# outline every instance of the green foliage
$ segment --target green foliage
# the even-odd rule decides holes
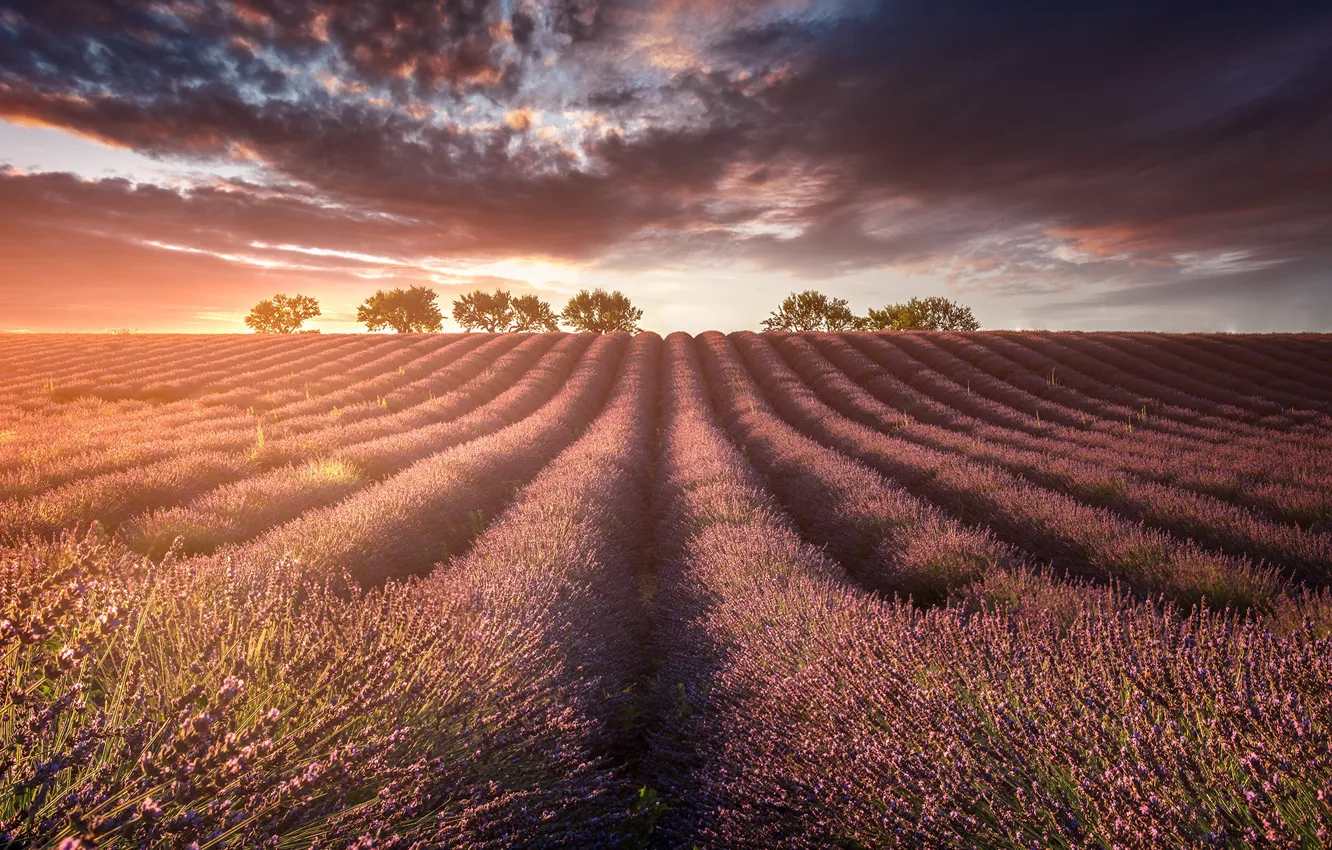
[[[559,318],[548,303],[539,299],[534,293],[513,298],[512,303],[514,314],[514,331],[538,331],[553,332],[559,330],[558,322]]]
[[[881,309],[870,309],[866,317],[857,321],[856,329],[870,331],[905,330],[952,331],[975,331],[981,327],[972,313],[971,309],[946,298],[936,296],[925,298],[912,297],[908,302],[888,305]]]
[[[405,290],[399,288],[388,291],[379,290],[358,307],[357,320],[365,324],[368,330],[375,331],[390,328],[397,332],[439,332],[442,326],[443,316],[436,303],[437,293],[428,287],[415,285]]]
[[[479,290],[465,294],[453,302],[452,317],[467,331],[482,329],[489,332],[526,331],[558,331],[558,319],[549,304],[541,300],[534,294],[515,297],[506,291],[497,289],[492,294]]]
[[[451,314],[454,320],[468,332],[480,329],[491,333],[509,330],[513,323],[512,296],[506,291],[497,289],[492,293],[478,290],[464,294],[453,302]]]
[[[857,321],[845,299],[832,298],[816,290],[807,290],[800,293],[791,293],[763,324],[764,330],[801,331],[843,331],[852,329]]]
[[[673,809],[667,805],[658,791],[648,786],[642,786],[635,795],[631,803],[631,819],[628,824],[627,847],[641,847],[646,846],[663,817]]]
[[[278,294],[255,305],[245,319],[245,324],[258,333],[277,333],[288,334],[296,332],[306,320],[319,316],[321,312],[318,302],[312,297],[298,294],[290,297],[284,294]]]
[[[576,331],[595,333],[620,332],[638,333],[641,329],[638,324],[642,317],[642,310],[634,307],[628,297],[618,291],[609,293],[599,288],[590,292],[586,290],[581,291],[570,299],[560,317],[563,322],[573,327]]]

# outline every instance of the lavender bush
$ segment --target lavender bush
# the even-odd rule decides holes
[[[0,338],[0,848],[282,848],[585,847],[1312,848],[1332,845],[1332,531],[1327,337],[1016,334],[973,334],[492,335]]]

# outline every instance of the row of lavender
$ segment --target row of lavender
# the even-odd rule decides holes
[[[943,492],[891,473],[953,462],[841,417],[756,340],[675,337],[667,342],[667,382],[651,512],[657,523],[651,562],[641,556],[656,403],[653,337],[635,341],[598,424],[562,454],[604,399],[624,340],[601,340],[564,386],[556,372],[532,415],[450,449],[228,553],[149,569],[105,554],[22,548],[6,554],[7,598],[80,556],[72,572],[5,613],[22,688],[6,682],[7,712],[27,723],[8,754],[24,803],[5,827],[28,837],[93,832],[104,842],[252,845],[269,833],[338,847],[365,833],[365,846],[453,843],[623,844],[658,826],[653,842],[696,841],[734,847],[846,842],[997,846],[1323,841],[1328,733],[1326,601],[1292,599],[1276,576],[1232,556],[1213,556],[1166,537],[1169,560],[1148,565],[1147,576],[1182,565],[1240,582],[1237,600],[1273,610],[1262,622],[1161,608],[1041,576],[1032,552],[940,509]],[[556,458],[468,554],[426,580],[348,599],[319,592],[321,581],[379,581],[421,571],[474,536],[550,458]],[[1000,530],[1006,513],[1051,496],[1002,475],[984,485]],[[952,606],[924,615],[864,591],[908,591]],[[1154,552],[1151,535],[1110,515],[1108,536],[1127,536],[1129,550]],[[1129,579],[1144,565],[1108,560],[1091,574]],[[135,762],[104,742],[155,741]],[[1120,776],[1109,762],[1126,739],[1135,760]],[[1190,598],[1197,584],[1130,584]],[[1217,680],[1247,683],[1239,698],[1215,693]],[[295,599],[312,599],[313,620],[298,616]],[[300,703],[302,685],[328,702]],[[713,398],[734,443],[716,426]],[[768,486],[806,537],[798,537]],[[962,466],[959,482],[986,468]]]
[[[736,335],[741,347],[759,359],[755,372],[792,416],[819,421],[814,436],[908,484],[924,475],[915,494],[1001,534],[1024,558],[1105,578],[1124,579],[1141,591],[1167,591],[1184,602],[1208,597],[1214,604],[1266,605],[1286,577],[1323,584],[1329,539],[1255,514],[1223,500],[1106,469],[1133,451],[1126,437],[1096,434],[1100,444],[1091,449],[1074,444],[1081,430],[1041,438],[1042,446],[1026,431],[954,414],[944,419],[945,427],[915,427],[908,419],[898,423],[888,403],[920,404],[913,390],[885,375],[869,375],[867,393],[836,369],[806,339],[778,339],[777,346],[830,406],[874,430],[907,436],[913,445],[856,429],[816,401],[777,358],[764,357],[764,344],[751,335]],[[471,404],[521,374],[546,337],[529,338],[486,371],[483,391],[465,382],[505,340],[496,338],[466,353],[468,339],[453,344],[455,363],[399,389],[418,403],[392,415],[364,418],[338,428],[321,427],[320,416],[279,408],[269,426],[278,437],[244,452],[185,452],[156,463],[75,481],[32,498],[15,497],[0,506],[11,539],[95,519],[109,526],[124,522],[125,536],[141,551],[159,554],[179,535],[187,552],[203,552],[239,542],[362,489],[418,460],[533,410],[571,364],[558,361],[552,374],[537,370],[500,398],[465,416]],[[839,365],[865,380],[868,360],[843,339],[815,339],[824,348],[841,346]],[[423,384],[458,387],[442,404],[419,401]],[[851,343],[871,348],[886,345],[884,337],[851,337]],[[1316,501],[1327,493],[1308,481],[1300,490]],[[908,582],[901,586],[926,594],[940,591]],[[556,349],[574,350],[578,338],[564,338]],[[984,466],[964,463],[957,455],[983,460]],[[991,419],[1004,418],[991,402]],[[993,446],[977,436],[1009,445]]]
[[[430,350],[458,339],[454,335],[418,337],[324,337],[296,339],[147,337],[140,341],[99,341],[94,337],[42,338],[9,343],[10,357],[0,350],[0,361],[12,377],[0,386],[10,398],[20,389],[35,390],[37,375],[48,394],[65,399],[83,394],[114,398],[157,398],[206,395],[215,403],[230,400],[226,392],[243,382],[255,396],[287,390],[277,378],[299,372],[303,364],[317,363],[296,385],[308,388],[331,376],[341,376],[347,364],[363,363],[371,354],[385,360],[397,352]],[[1052,386],[1069,368],[1112,379],[1111,394],[1133,412],[1142,400],[1192,417],[1209,410],[1241,417],[1283,411],[1307,419],[1311,411],[1292,409],[1297,406],[1326,409],[1328,399],[1325,369],[1319,369],[1320,358],[1303,355],[1298,347],[1282,351],[1283,360],[1262,353],[1274,345],[1261,338],[1248,337],[1222,343],[1198,337],[1151,336],[1149,342],[1117,335],[1053,335],[991,333],[962,335],[901,334],[890,337],[905,345],[932,338],[946,345],[959,341],[972,348],[1007,346],[1003,356],[1022,359],[1027,369],[1046,375],[1037,362],[1043,358],[1053,367]],[[70,349],[117,349],[111,357],[104,351],[73,353]],[[1072,379],[1083,389],[1087,375]]]
[[[706,339],[698,352],[678,337],[667,342],[671,364],[657,493],[660,509],[657,644],[666,659],[657,693],[661,724],[652,737],[647,773],[676,805],[663,824],[671,846],[702,842],[727,847],[889,846],[990,847],[1320,846],[1328,840],[1332,811],[1324,791],[1332,766],[1328,638],[1303,620],[1327,603],[1307,599],[1296,616],[1256,622],[1202,609],[1189,614],[1015,570],[1000,558],[951,606],[924,611],[865,593],[864,576],[849,572],[801,538],[765,490],[773,474],[764,434],[811,460],[799,480],[830,485],[858,471],[781,428],[753,396],[718,411],[756,466],[740,454],[712,414],[704,367],[715,398],[734,398],[726,382],[743,380],[719,339]],[[785,499],[803,526],[827,533],[836,522],[807,507],[823,494],[811,488]],[[954,532],[955,563],[972,564],[985,543]],[[902,514],[905,495],[896,493],[890,511]]]
[[[253,432],[236,445],[199,447],[192,435],[177,435],[179,449],[164,448],[165,459],[68,482],[29,498],[16,497],[0,504],[9,527],[20,532],[66,527],[72,522],[96,520],[111,527],[126,521],[126,534],[135,545],[151,551],[180,533],[194,552],[244,535],[240,522],[257,529],[343,495],[404,468],[412,462],[488,432],[528,414],[562,385],[589,341],[568,336],[554,345],[542,337],[526,341],[496,359],[492,345],[482,346],[430,378],[447,391],[396,411],[309,429],[284,429],[282,421],[268,423],[263,443],[255,443]]]
[[[933,396],[907,386],[880,367],[881,362],[901,368],[883,349],[932,346],[928,337],[912,335],[777,339],[777,347],[800,379],[755,336],[734,336],[754,363],[754,373],[799,425],[801,415],[819,421],[814,436],[906,483],[925,476],[914,492],[957,516],[985,525],[1037,560],[1106,577],[1127,578],[1145,590],[1173,589],[1178,598],[1261,604],[1274,590],[1270,567],[1319,584],[1328,558],[1328,537],[1285,524],[1297,510],[1276,504],[1266,517],[1254,512],[1252,488],[1236,486],[1232,501],[1173,481],[1169,486],[1156,479],[1184,449],[1177,434],[1161,441],[1057,426],[1039,436],[1016,425],[1018,408],[991,400],[977,407],[956,398],[957,387],[925,369],[908,372],[931,380]],[[11,539],[95,519],[109,527],[124,523],[125,534],[139,550],[159,554],[179,535],[189,552],[204,552],[246,539],[397,473],[411,463],[534,410],[571,366],[566,356],[582,343],[567,336],[552,350],[553,371],[537,370],[489,405],[484,403],[529,368],[550,337],[530,337],[495,361],[488,360],[516,340],[467,338],[416,356],[396,353],[421,370],[451,352],[452,362],[394,391],[406,408],[385,414],[386,405],[364,406],[346,422],[310,412],[312,398],[276,408],[256,441],[202,451],[189,427],[175,427],[166,446],[131,452],[89,451],[83,458],[116,458],[130,468],[83,477],[69,470],[79,464],[56,465],[38,481],[15,482],[18,493],[0,506]],[[1317,481],[1295,481],[1270,483],[1305,495],[1298,507],[1321,512],[1328,491]],[[1178,540],[1192,540],[1239,563],[1172,554]],[[254,440],[204,420],[195,427],[218,440]],[[940,426],[896,419],[896,405],[926,411]],[[454,388],[442,398],[421,399],[426,387]],[[132,465],[147,452],[167,455],[161,461]],[[833,410],[868,427],[857,429],[833,414]],[[404,347],[409,352],[432,340],[428,337]],[[350,393],[362,384],[352,369]],[[984,380],[976,382],[995,395],[1000,391]],[[1133,529],[1137,522],[1150,526],[1145,535]],[[35,498],[22,495],[40,487],[45,491]],[[818,391],[815,400],[799,379]],[[953,478],[937,475],[942,463]]]
[[[1268,445],[1274,438],[1272,431],[1224,421],[1222,430],[1179,425],[1171,416],[1197,417],[1187,409],[1164,408],[1157,399],[1125,391],[1117,385],[1096,382],[1064,366],[1051,365],[1051,380],[1043,382],[1032,371],[1044,367],[1036,353],[994,334],[967,335],[964,347],[971,349],[1004,344],[1037,357],[1037,361],[1025,361],[1025,367],[1004,356],[981,357],[980,362],[992,371],[1002,370],[1003,380],[983,374],[962,359],[976,359],[975,353],[941,351],[951,336],[902,334],[868,339],[879,347],[877,357],[889,352],[896,358],[895,366],[916,381],[933,381],[930,392],[943,395],[947,405],[972,405],[971,392],[974,384],[978,395],[986,401],[993,395],[1005,404],[989,406],[1005,409],[984,411],[1005,427],[1039,430],[1047,425],[1082,428],[1093,432],[1118,425],[1133,427],[1135,414],[1149,421],[1138,420],[1139,437],[1132,442],[1135,447],[1154,445],[1159,451],[1178,451],[1183,441],[1194,454],[1217,443],[1227,446],[1242,434],[1239,448],[1250,448],[1246,462],[1263,455],[1254,450],[1255,444]],[[286,393],[303,392],[304,402],[290,399],[277,407],[304,407],[311,418],[328,411],[340,417],[365,415],[365,411],[377,405],[363,403],[372,399],[382,406],[390,397],[372,390],[381,386],[386,393],[395,378],[407,373],[404,363],[416,373],[427,373],[460,344],[447,345],[427,356],[422,356],[422,347],[439,346],[439,338],[425,337],[408,344],[391,339],[378,345],[398,344],[400,351],[375,358],[357,368],[346,369],[346,357],[331,357],[327,349],[348,346],[344,338],[316,338],[307,346],[310,350],[295,361],[262,368],[275,355],[256,361],[246,355],[232,355],[229,367],[210,361],[209,367],[229,378],[183,410],[177,405],[154,406],[148,419],[132,429],[122,427],[135,421],[118,408],[113,416],[85,417],[60,429],[59,433],[85,439],[87,434],[101,431],[96,421],[114,422],[120,431],[123,444],[109,447],[105,443],[87,446],[82,457],[123,458],[128,465],[138,456],[127,447],[146,442],[166,450],[155,437],[187,425],[180,417],[192,417],[194,426],[223,430],[232,441],[253,440],[263,421],[239,415],[239,409],[221,402],[243,385],[249,395],[232,399],[243,402],[261,394],[283,393],[281,377],[285,377]],[[0,455],[0,463],[13,471],[12,458],[28,449],[30,462],[8,475],[27,476],[23,483],[30,488],[37,486],[32,469],[37,466],[66,468],[61,448],[33,433],[30,441],[21,428],[0,446],[0,451],[9,456],[9,463]],[[1254,497],[1279,502],[1293,502],[1290,511],[1304,517],[1316,515],[1321,506],[1300,504],[1288,481],[1266,481],[1264,475],[1272,470],[1259,469],[1256,482],[1252,467],[1241,470],[1262,492]],[[319,375],[333,372],[345,382],[358,376],[358,368],[375,377],[343,392],[360,398],[347,398],[339,408],[336,394],[320,382]],[[1301,462],[1292,475],[1320,474],[1329,465],[1315,462],[1326,459],[1326,452],[1300,452]],[[171,373],[190,376],[197,371],[198,354],[182,357],[178,351],[173,371],[162,377],[168,384]],[[1152,439],[1164,431],[1181,429],[1185,432],[1167,443]],[[367,358],[371,350],[358,340],[351,358]],[[1073,406],[1052,402],[1048,395],[1066,400],[1071,394],[1074,398]],[[1232,481],[1211,482],[1214,487],[1237,489]],[[1088,394],[1073,393],[1062,384],[1075,383]],[[1158,338],[1158,345],[1183,344],[1172,338]],[[1096,399],[1099,394],[1125,403],[1107,404]],[[1175,468],[1198,468],[1184,457]],[[902,408],[913,409],[916,402],[903,398]],[[1034,394],[1033,382],[1045,391],[1045,397]],[[195,374],[188,379],[213,387]],[[1112,374],[1132,381],[1132,376],[1112,370]],[[71,463],[70,475],[78,473],[79,463]],[[1313,449],[1310,439],[1304,439],[1301,445]],[[223,439],[222,434],[209,434],[210,439]],[[33,455],[31,444],[35,443],[41,448]],[[904,353],[903,346],[922,359]],[[1147,389],[1161,389],[1160,385],[1149,385]],[[316,390],[311,397],[311,379]],[[226,422],[217,421],[220,416],[228,417]],[[387,371],[396,364],[398,372]],[[1023,336],[1028,341],[1037,339],[1033,336]],[[1234,462],[1233,456],[1220,459]],[[1007,355],[1020,356],[1011,350]],[[219,344],[211,339],[207,345]]]
[[[1243,434],[1185,426],[1183,434],[1168,433],[1179,424],[1155,410],[1130,442],[1099,432],[1125,413],[1083,394],[1077,410],[1018,388],[1039,380],[1007,358],[991,357],[990,370],[1004,370],[1005,381],[983,374],[957,356],[941,351],[950,335],[908,335],[850,338],[854,344],[876,346],[873,354],[915,383],[928,382],[926,389],[946,406],[969,411],[1011,433],[1066,431],[1098,445],[1077,447],[1087,453],[1111,444],[1115,457],[1127,457],[1132,473],[1154,476],[1159,484],[1177,483],[1306,525],[1326,516],[1327,455],[1302,434],[1293,436],[1302,451],[1279,454],[1263,450],[1276,439],[1270,431]],[[346,340],[315,338],[309,347],[318,349],[290,364],[256,369],[231,365],[230,385],[241,381],[255,393],[275,380],[264,373],[283,369],[287,385],[304,385],[306,395],[279,405],[256,420],[221,402],[231,390],[210,393],[185,407],[167,404],[140,422],[121,411],[62,424],[57,433],[79,443],[77,452],[37,433],[14,431],[0,448],[9,457],[6,490],[16,497],[57,483],[212,447],[236,450],[273,442],[274,430],[320,429],[374,415],[411,400],[390,386],[408,373],[430,375],[464,352],[471,338],[440,347],[436,338],[425,337],[349,370],[340,358],[331,359],[348,387],[338,392],[316,382],[316,394],[310,396],[310,377],[333,370],[326,349]],[[919,393],[891,392],[891,402],[905,410],[920,411]],[[91,441],[98,421],[116,423],[116,440]],[[999,345],[999,335],[969,335],[964,346]],[[1114,396],[1118,387],[1081,380],[1083,388]],[[1057,396],[1068,391],[1052,380],[1042,385]],[[928,398],[924,414],[939,416],[939,404]],[[195,358],[185,357],[176,370],[188,374]],[[1079,373],[1064,369],[1059,380],[1078,382]],[[1276,456],[1291,459],[1276,468],[1262,460]],[[912,348],[921,360],[903,353],[902,347]],[[1148,405],[1143,403],[1140,415],[1146,420]],[[358,351],[353,357],[368,358],[368,351]],[[1206,453],[1209,466],[1196,462]],[[1063,439],[1061,453],[1071,446]],[[1162,346],[1176,341],[1163,337]]]
[[[158,566],[89,539],[6,549],[0,570],[6,608],[1,619],[0,764],[8,793],[0,798],[0,835],[23,846],[323,846],[510,846],[517,841],[610,846],[633,829],[624,764],[634,741],[619,723],[640,671],[635,553],[641,545],[660,364],[658,337],[600,339],[568,380],[547,379],[557,392],[538,412],[393,479],[391,487],[306,520],[299,543],[283,544],[280,558],[261,545],[223,559],[169,559]],[[473,548],[423,580],[395,581],[371,593],[344,584],[348,568],[361,580],[401,579],[428,566],[428,553],[386,552],[396,538],[415,544],[446,542],[449,522],[466,528],[467,506],[512,498],[508,488],[544,468]],[[378,533],[364,524],[365,511],[377,512]],[[360,532],[362,560],[346,557]],[[333,543],[346,547],[337,560],[326,557]]]

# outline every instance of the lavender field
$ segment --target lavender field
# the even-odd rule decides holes
[[[0,337],[0,848],[852,847],[995,848],[1332,847],[1332,337],[1309,335],[1009,333],[739,334],[474,334]]]

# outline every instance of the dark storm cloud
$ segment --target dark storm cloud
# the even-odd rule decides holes
[[[394,91],[394,69],[411,68],[415,85],[441,87],[446,100],[484,89],[501,105],[519,64],[476,63],[504,52],[503,26],[514,27],[515,50],[536,39],[532,13],[502,19],[496,6],[463,3],[331,4],[252,0],[235,6],[122,2],[110,4],[19,4],[0,27],[0,116],[68,128],[114,145],[163,156],[251,157],[344,203],[433,223],[438,234],[436,250],[499,254],[516,252],[587,258],[643,228],[674,228],[694,217],[722,157],[709,126],[688,127],[668,135],[651,129],[628,144],[619,135],[586,143],[593,168],[579,167],[571,150],[524,132],[524,123],[476,131],[436,121],[441,108],[423,109],[424,101]],[[541,9],[549,31],[587,39],[596,31],[597,6],[572,0]],[[349,60],[336,92],[309,83],[318,57]],[[444,56],[454,71],[470,61],[467,78],[437,72]],[[390,90],[365,90],[383,82]]]
[[[791,151],[796,162],[840,163],[846,172],[815,225],[862,206],[878,193],[1001,209],[1015,220],[1037,221],[1087,236],[1087,247],[1110,250],[1120,242],[1143,254],[1238,246],[1276,255],[1313,248],[1332,234],[1332,6],[1325,3],[973,2],[887,4],[822,29],[813,50],[796,23],[735,33],[722,48],[743,63],[792,67],[789,79],[761,94],[767,118],[747,146]],[[898,251],[889,239],[885,256]]]
[[[1332,237],[1332,10],[1325,2],[995,2],[991,0],[817,3],[577,0],[543,3],[269,0],[239,2],[18,0],[0,20],[0,115],[67,128],[150,154],[254,159],[326,201],[412,223],[410,228],[365,229],[356,244],[404,238],[438,253],[541,254],[633,267],[688,257],[745,257],[764,266],[818,277],[888,264],[1014,289],[1048,290],[1051,278],[1178,281],[1182,291],[1256,267],[1308,286],[1305,267]],[[597,120],[557,134],[519,110],[595,112]],[[228,214],[217,227],[242,227],[241,216]]]

